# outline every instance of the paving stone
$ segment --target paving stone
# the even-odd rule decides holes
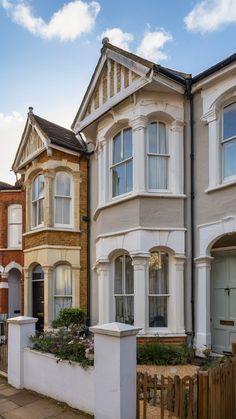
[[[65,410],[65,411],[57,416],[56,415],[56,419],[89,419],[89,416],[85,416],[81,414],[73,412],[72,412],[68,409]]]
[[[18,405],[13,402],[7,400],[6,402],[0,404],[0,414],[4,415],[5,412],[8,412],[13,410],[14,409],[18,408]]]
[[[14,395],[20,391],[12,387],[8,386],[6,388],[2,389],[0,389],[0,395],[6,396],[8,397]]]
[[[30,404],[20,407],[17,408],[10,412],[4,413],[3,416],[6,419],[45,419],[56,417],[61,411],[61,409],[54,404],[54,402],[43,399],[40,399]]]
[[[23,390],[21,390],[14,394],[9,397],[8,396],[8,400],[12,401],[18,405],[21,406],[23,406],[34,402],[40,398],[40,396],[35,393],[33,393],[29,391]]]

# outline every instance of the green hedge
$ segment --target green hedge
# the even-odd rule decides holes
[[[189,349],[185,346],[180,346],[164,345],[156,343],[150,344],[141,344],[137,346],[137,363],[145,365],[172,365],[185,364],[189,363],[191,357],[191,353]]]
[[[58,318],[51,323],[54,328],[59,327],[67,327],[67,328],[72,325],[77,325],[75,326],[81,325],[84,323],[85,319],[85,315],[84,311],[78,308],[69,308],[65,309],[62,309],[59,314]]]

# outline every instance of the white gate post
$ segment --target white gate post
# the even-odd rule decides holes
[[[94,333],[95,353],[95,419],[136,419],[136,334],[142,329],[121,323],[110,323],[89,328]]]
[[[35,325],[38,319],[30,317],[22,316],[17,317],[13,318],[7,320],[8,324],[8,383],[15,387],[19,389],[24,387],[24,348],[30,345],[30,341],[29,337],[35,335]]]

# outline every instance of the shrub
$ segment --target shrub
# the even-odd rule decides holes
[[[61,310],[57,319],[52,322],[52,326],[55,328],[60,327],[67,327],[67,328],[72,325],[73,326],[80,326],[85,320],[85,315],[84,311],[78,308],[67,308]]]
[[[138,345],[137,350],[137,364],[158,365],[168,365],[187,364],[190,360],[191,355],[189,349],[185,346],[176,346],[162,345],[158,343],[149,344],[149,343],[147,344]]]

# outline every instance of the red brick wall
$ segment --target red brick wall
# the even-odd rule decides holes
[[[25,230],[25,195],[23,191],[18,190],[14,191],[0,191],[0,264],[4,269],[10,262],[17,262],[22,268],[24,264],[23,257],[23,250],[7,250],[8,242],[8,208],[10,205],[17,204],[22,205],[22,227],[23,233]],[[5,288],[0,288],[0,314],[6,314],[8,311],[8,290]],[[0,276],[0,282],[8,282],[7,278]],[[23,281],[22,283],[22,289],[23,287]],[[22,308],[21,308],[23,313],[23,307]],[[23,294],[23,288],[22,291]]]

